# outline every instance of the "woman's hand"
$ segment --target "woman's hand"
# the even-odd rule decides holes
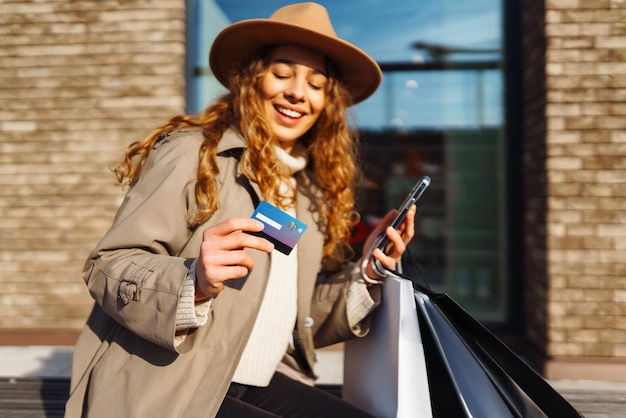
[[[387,247],[384,252],[377,248],[373,249],[370,259],[366,267],[365,274],[372,279],[380,279],[373,266],[374,259],[378,260],[381,265],[389,269],[394,269],[396,264],[400,261],[406,249],[407,245],[412,239],[415,233],[414,226],[414,220],[416,212],[416,207],[414,204],[408,211],[405,218],[396,231],[390,225],[396,214],[397,210],[392,210],[386,214],[381,222],[370,234],[366,240],[364,247],[366,249],[370,249],[379,235],[385,233],[391,242]]]
[[[230,218],[204,231],[196,271],[196,292],[195,297],[196,301],[215,297],[223,290],[225,281],[245,277],[254,266],[254,262],[251,256],[244,251],[245,247],[270,253],[274,248],[273,244],[266,239],[248,234],[243,231],[256,232],[262,231],[264,226],[261,222],[248,218]]]

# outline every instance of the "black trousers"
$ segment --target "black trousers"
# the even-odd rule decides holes
[[[276,373],[267,387],[256,387],[233,383],[217,414],[217,418],[267,417],[300,418],[309,418],[338,417],[344,418],[355,417],[372,417],[372,415],[358,409],[350,404],[335,396],[319,389],[294,380],[280,373]]]

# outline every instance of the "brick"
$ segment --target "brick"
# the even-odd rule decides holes
[[[626,256],[626,252],[622,250],[616,249],[614,250],[606,250],[601,253],[601,261],[609,263],[617,262],[621,262],[623,261],[625,256]],[[616,237],[616,241],[620,240],[620,237]]]
[[[581,194],[582,188],[582,184],[566,183],[562,183],[560,184],[553,184],[549,187],[549,191],[548,191],[551,196],[577,196]]]
[[[576,225],[567,225],[567,235],[573,237],[583,237],[594,236],[595,228],[593,225],[583,224]],[[574,261],[578,260],[595,261],[599,260],[600,253],[591,251],[587,254],[577,253],[573,251],[569,254],[569,259]],[[572,206],[587,207],[594,206],[594,203],[589,202],[589,200],[581,200],[579,201],[583,201],[589,205],[580,204],[582,205],[576,205],[572,204]],[[581,258],[575,258],[577,257],[583,257]]]
[[[599,341],[602,331],[598,330],[582,329],[576,330],[567,330],[567,337],[568,341],[573,342],[585,342],[594,343]]]
[[[588,183],[592,183],[597,181],[597,175],[594,171],[588,170],[580,170],[576,171],[566,171],[565,173],[567,177],[567,181],[575,182]]]
[[[605,342],[618,343],[626,343],[626,330],[622,329],[605,329],[600,331],[600,335],[601,341]]]
[[[561,12],[557,10],[546,10],[545,15],[545,19],[546,23],[557,23],[561,22],[562,17],[561,16]]]
[[[605,23],[599,23],[590,22],[586,23],[581,23],[579,26],[580,35],[587,36],[607,36],[611,34],[616,34],[612,32],[613,25]]]
[[[612,131],[604,130],[588,130],[580,132],[581,136],[582,143],[592,143],[594,144],[611,142],[610,138]]]
[[[590,89],[567,89],[565,90],[555,90],[551,91],[548,95],[548,102],[553,103],[568,103],[591,102],[596,101],[595,91]],[[581,113],[580,106],[577,106],[575,115]],[[587,103],[580,103],[581,107]]]
[[[581,62],[577,63],[563,63],[563,72],[568,75],[595,75],[598,71],[603,72],[596,68],[602,64],[598,64],[589,62]]]
[[[38,125],[36,121],[32,121],[25,120],[21,121],[9,120],[4,120],[0,125],[3,132],[7,132],[11,131],[16,132],[36,132]]]
[[[598,49],[592,49],[586,50],[581,51],[580,56],[580,62],[596,62],[611,61],[615,61],[614,57],[616,53],[612,50]]]
[[[555,328],[551,328],[548,333],[548,337],[551,341],[556,342],[563,342],[567,341],[567,331],[562,329]]]
[[[579,237],[571,237],[564,236],[560,237],[548,237],[548,246],[553,249],[572,249],[581,248],[583,245],[583,238]],[[556,287],[553,281],[552,286]]]
[[[548,351],[551,355],[556,356],[570,357],[571,356],[580,356],[584,355],[584,346],[581,344],[566,342],[561,343],[555,342],[551,342],[548,347]]]
[[[586,289],[584,295],[584,300],[591,302],[599,302],[603,303],[608,302],[612,302],[614,299],[614,293],[612,290],[594,289]]]
[[[613,353],[612,357],[626,357],[626,344],[613,344]]]
[[[601,74],[603,75],[593,74],[591,75],[585,75],[580,77],[580,81],[579,86],[586,88],[591,88],[612,87],[614,83],[614,77],[611,75]]]
[[[614,191],[612,185],[606,185],[602,184],[598,185],[594,184],[595,185],[583,185],[581,189],[581,195],[585,196],[602,197],[610,197],[614,195]]]
[[[610,223],[615,222],[615,212],[606,210],[587,210],[581,213],[582,219],[582,223],[594,224],[598,224],[602,223],[606,224]],[[607,237],[601,236],[596,237],[600,240]]]
[[[580,0],[546,0],[545,2],[545,6],[546,10],[557,9],[562,9],[577,8],[579,5]]]
[[[582,130],[589,129],[597,129],[601,126],[598,121],[597,117],[591,116],[573,117],[569,116],[565,118],[565,125],[566,129],[576,130],[578,129]]]
[[[610,135],[611,139],[612,142],[619,143],[626,143],[626,130],[613,130]]]
[[[626,44],[626,36],[596,36],[595,39],[595,47],[600,48],[623,49]]]
[[[614,344],[598,343],[584,343],[584,355],[591,357],[608,357],[612,355],[614,351]]]
[[[552,62],[553,63],[548,63],[546,66],[546,74],[549,76],[559,76],[563,74],[564,72],[564,64],[560,63],[556,63]]]
[[[561,48],[566,49],[586,49],[594,47],[594,41],[592,37],[563,37],[561,43]]]
[[[609,114],[610,110],[610,105],[605,103],[581,103],[581,115],[587,115],[596,116]]]
[[[565,330],[571,328],[576,329],[581,328],[585,326],[585,318],[580,316],[552,316],[549,321],[550,329],[561,329],[562,338],[564,338]]]
[[[552,210],[548,215],[548,222],[553,223],[566,224],[571,223],[576,224],[584,221],[584,214],[578,211],[568,210],[562,210],[556,211]]]
[[[585,169],[597,170],[610,169],[615,169],[624,167],[626,161],[626,157],[617,155],[613,156],[603,156],[589,157],[585,158],[583,165]]]
[[[551,37],[567,37],[578,36],[580,33],[580,29],[579,24],[575,23],[552,23],[545,26],[546,36]]]
[[[619,36],[622,35],[626,35],[626,24],[623,22],[615,22],[610,25],[610,30],[609,34],[611,35],[615,35]]]
[[[581,51],[577,50],[563,50],[559,49],[557,50],[548,50],[546,53],[546,61],[550,63],[555,63],[576,62],[581,60]]]
[[[608,74],[603,77],[605,77],[611,81],[610,86],[610,87],[617,88],[621,88],[626,87],[626,74]]]
[[[596,155],[597,151],[597,146],[594,144],[583,143],[579,144],[570,144],[563,146],[564,151],[563,155],[567,156],[580,157],[586,157],[585,160],[586,162],[589,157]]]
[[[626,250],[626,238],[622,237],[617,237],[616,239],[615,237],[615,242],[612,248],[619,251]]]
[[[609,111],[604,114],[608,114],[618,116],[626,116],[626,103],[619,103],[615,104],[611,104],[609,107]]]
[[[583,168],[583,162],[580,158],[568,157],[562,157],[558,158],[552,158],[547,161],[546,166],[547,170],[577,170]]]
[[[615,77],[616,74],[626,74],[626,63],[620,62],[602,62],[595,64],[595,72],[602,74],[608,74],[612,76],[610,77]],[[616,91],[622,93],[617,97],[624,97],[623,95],[624,93],[618,90]],[[606,92],[612,93],[610,90]]]
[[[550,131],[562,131],[566,129],[567,127],[567,122],[566,118],[562,117],[550,117],[547,122],[547,129]]]
[[[579,0],[578,8],[583,9],[594,9],[609,8],[610,4],[610,0]]]

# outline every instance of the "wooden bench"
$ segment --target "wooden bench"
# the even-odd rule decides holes
[[[36,418],[50,418],[63,417],[65,408],[65,404],[69,393],[69,378],[0,378],[0,417],[5,418],[17,418],[21,417]]]
[[[69,393],[69,378],[25,378],[0,378],[0,418],[63,418],[65,403]],[[578,388],[561,388],[560,392],[569,401],[585,416],[597,416],[613,418],[626,417],[626,390],[621,388],[582,387]],[[318,385],[322,389],[336,396],[341,396],[342,390],[341,385]]]
[[[22,417],[35,418],[52,418],[63,417],[69,390],[70,383],[68,378],[0,378],[0,418],[18,418]],[[337,396],[341,396],[341,387],[337,385],[319,385],[321,389]]]

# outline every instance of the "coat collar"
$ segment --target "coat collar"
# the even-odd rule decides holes
[[[232,129],[228,129],[223,135],[220,141],[217,146],[216,150],[217,154],[223,153],[227,151],[239,148],[246,148],[247,144],[244,138]]]

